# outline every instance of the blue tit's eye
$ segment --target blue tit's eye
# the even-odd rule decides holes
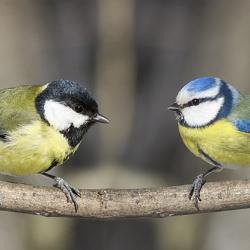
[[[200,104],[200,100],[198,99],[194,99],[189,103],[193,106],[196,106]]]

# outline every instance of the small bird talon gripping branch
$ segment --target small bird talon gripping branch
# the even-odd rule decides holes
[[[189,194],[189,198],[191,201],[191,198],[194,202],[195,207],[196,207],[198,211],[199,209],[198,204],[201,200],[200,196],[200,192],[203,186],[206,182],[204,178],[204,176],[205,175],[201,174],[197,176],[193,182],[191,186]]]
[[[76,199],[77,197],[81,197],[80,191],[76,188],[73,187],[64,180],[63,179],[59,177],[55,177],[55,179],[54,179],[56,183],[54,186],[60,189],[66,195],[68,203],[73,203],[75,208],[76,213],[78,209],[78,204]]]

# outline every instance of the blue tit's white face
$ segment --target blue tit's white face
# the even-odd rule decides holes
[[[226,117],[230,112],[238,96],[238,92],[230,85],[226,83],[218,78],[212,77],[202,77],[204,78],[199,78],[192,81],[187,84],[181,89],[176,98],[176,102],[174,107],[170,108],[176,112],[178,122],[183,125],[189,127],[203,127],[208,125],[219,119]]]

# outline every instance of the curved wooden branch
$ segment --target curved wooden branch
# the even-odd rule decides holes
[[[104,219],[150,217],[162,217],[220,211],[248,208],[250,207],[250,181],[245,180],[239,181],[232,181],[211,183],[207,183],[202,190],[201,195],[202,201],[199,205],[200,210],[198,212],[192,201],[188,201],[188,193],[189,185],[158,188],[135,189],[127,190],[114,190],[110,189],[94,190],[81,190],[82,197],[78,199],[79,207],[78,213],[75,213],[74,206],[66,202],[66,198],[60,190],[50,187],[39,187],[22,184],[17,184],[6,182],[0,182],[0,210],[27,213],[45,216],[79,217],[83,218]]]

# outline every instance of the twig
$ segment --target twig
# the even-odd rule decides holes
[[[188,201],[188,192],[190,185],[159,188],[134,189],[128,190],[114,190],[110,189],[96,190],[81,190],[82,197],[78,199],[79,207],[78,213],[75,213],[74,206],[67,202],[63,193],[55,188],[47,187],[39,187],[22,184],[17,184],[6,182],[0,182],[0,210],[11,211],[54,217],[60,216],[65,217],[75,217],[99,219],[131,218],[146,217],[164,217],[180,215],[203,213],[249,208],[250,206],[250,181],[245,180],[239,181],[232,181],[211,183],[207,183],[202,190],[201,195],[202,201],[199,205],[200,210],[198,212],[192,201]]]

